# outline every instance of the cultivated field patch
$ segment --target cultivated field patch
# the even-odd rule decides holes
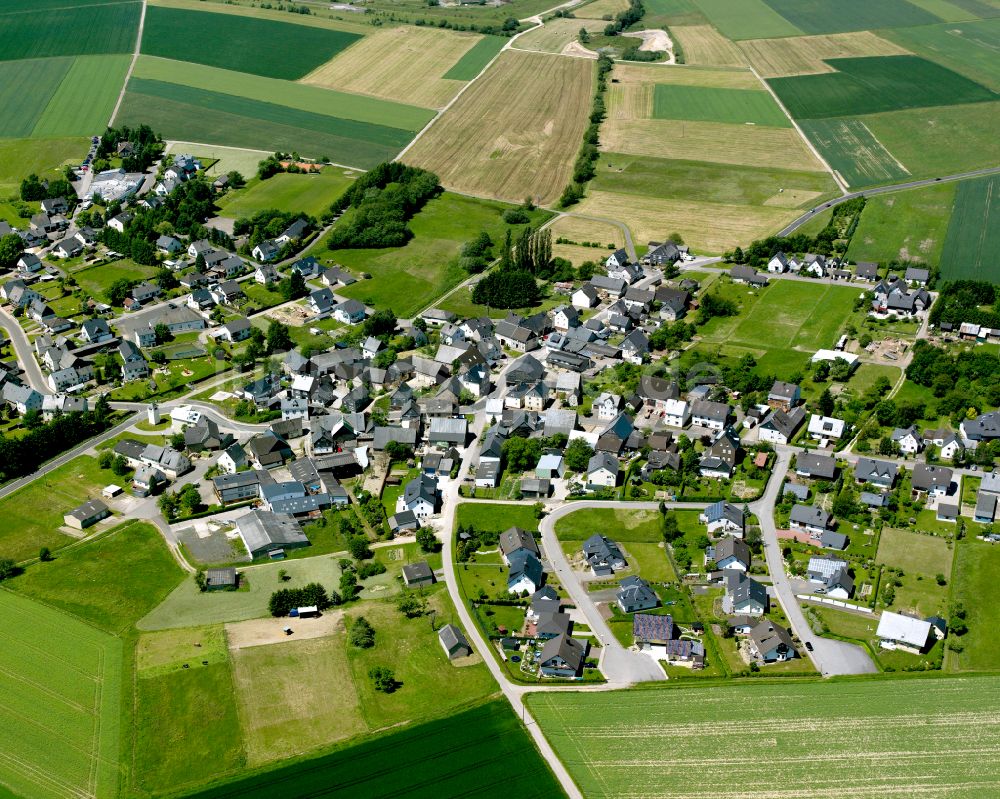
[[[507,38],[491,35],[486,35],[473,45],[442,77],[446,80],[452,80],[469,81],[476,77],[493,59],[507,43]]]
[[[874,3],[867,0],[763,0],[773,9],[792,24],[809,34],[817,34],[934,24],[939,21],[938,17],[906,0],[880,0]]]
[[[829,64],[837,71],[832,74],[810,75],[770,79],[770,84],[790,113],[798,119],[807,119],[852,116],[913,108],[953,105],[996,100],[997,94],[985,87],[934,62],[915,56],[901,55],[832,59]]]
[[[904,799],[918,794],[972,796],[992,794],[1000,783],[1000,765],[992,755],[1000,750],[1000,733],[994,720],[1000,709],[1000,677],[923,680],[889,680],[848,683],[798,682],[779,684],[745,684],[677,688],[653,701],[647,692],[586,693],[582,692],[532,694],[527,701],[547,737],[587,797],[655,796],[664,799],[697,799],[784,795],[793,784],[796,795]],[[737,763],[733,764],[727,741],[749,724],[755,729]],[[971,757],[978,765],[973,772],[967,767]],[[713,774],[711,781],[703,779],[707,768]]]
[[[121,690],[122,642],[66,614],[7,591],[0,591],[0,623],[4,630],[3,662],[0,668],[0,754],[0,791],[7,789],[17,795],[51,799],[91,799],[118,793],[119,699]]]
[[[579,18],[588,19],[602,20],[605,15],[611,15],[612,17],[628,8],[628,0],[595,0],[595,2],[589,3],[573,11],[574,15]]]
[[[659,84],[655,85],[653,99],[653,118],[755,125],[774,127],[791,127],[790,122],[768,92],[762,90],[748,90]]]
[[[72,65],[73,58],[45,58],[14,61],[0,61],[0,106],[5,110],[0,119],[0,137],[20,138],[30,136],[38,119],[42,114]]]
[[[71,137],[62,137],[49,139],[0,139],[0,194],[6,196],[16,191],[22,179],[33,172],[43,179],[55,179],[64,165],[80,162],[87,152],[88,142],[85,138]],[[4,108],[8,107],[0,101]]]
[[[63,56],[131,52],[135,45],[141,8],[141,2],[82,4],[64,3],[56,14],[33,5],[0,16],[0,60],[9,60]]]
[[[109,121],[124,81],[130,61],[129,55],[93,55],[76,57],[31,131],[33,137],[84,136],[95,135],[103,131]]]
[[[1000,18],[902,29],[886,32],[887,36],[927,58],[937,62],[995,90],[1000,92]]]
[[[834,68],[826,61],[833,59],[874,56],[909,55],[910,51],[870,31],[773,39],[761,39],[742,42],[739,46],[746,57],[762,77],[766,78],[834,72]]]
[[[542,204],[554,201],[569,178],[586,125],[593,85],[594,64],[587,60],[523,52],[506,52],[490,71],[474,84],[406,154],[406,162],[437,173],[447,188],[519,202],[529,195]]]
[[[710,66],[744,66],[746,61],[738,46],[723,36],[712,25],[685,25],[670,27],[670,33],[682,47],[686,64]]]
[[[586,261],[599,261],[606,257],[608,251],[593,247],[579,246],[586,242],[598,243],[605,246],[611,243],[616,248],[624,246],[624,234],[619,227],[610,223],[570,216],[562,216],[550,225],[553,239],[553,255],[567,259],[577,266]],[[563,238],[580,243],[577,245],[555,243],[557,238]]]
[[[901,180],[909,176],[909,172],[877,138],[861,119],[804,119],[798,124],[831,166],[850,187],[873,185]]]
[[[595,190],[590,190],[579,206],[580,213],[624,221],[628,225],[637,241],[662,240],[667,229],[679,231],[692,249],[706,253],[720,253],[738,244],[763,237],[780,228],[797,215],[794,211],[779,208],[699,202],[673,199],[639,198],[635,195]]]
[[[663,84],[719,88],[761,90],[761,84],[748,69],[730,69],[687,67],[675,69],[667,69],[651,65],[620,63],[615,65],[612,77],[616,84]]]
[[[920,260],[930,264],[939,264],[952,211],[957,187],[956,183],[943,183],[912,190],[869,197],[848,249],[848,257],[854,261],[871,261],[885,263],[894,260]]]
[[[940,264],[942,276],[948,279],[963,279],[986,280],[1000,284],[1000,273],[997,269],[997,253],[1000,249],[1000,176],[993,175],[959,183],[955,195],[955,205],[948,228]]]
[[[303,25],[235,15],[155,6],[147,8],[142,46],[143,53],[165,58],[207,64],[235,71],[293,80],[300,78],[329,60],[337,53],[361,38],[358,34]]]
[[[375,96],[428,108],[438,108],[446,104],[464,83],[442,77],[481,39],[475,35],[442,30],[412,27],[398,27],[381,30],[364,38],[302,78],[302,82],[327,88]]]
[[[695,0],[696,4],[716,28],[726,37],[735,41],[746,39],[764,38],[800,35],[804,32],[774,10],[763,0]]]

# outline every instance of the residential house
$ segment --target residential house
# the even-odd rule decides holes
[[[655,614],[636,613],[633,617],[633,638],[640,651],[658,660],[664,660],[672,664],[679,663],[700,669],[704,664],[704,647],[700,641],[681,639],[671,614]]]
[[[581,676],[587,653],[588,647],[586,642],[564,635],[559,635],[546,642],[539,655],[539,668],[542,675],[550,677],[572,678]]]
[[[729,615],[761,616],[768,610],[768,596],[765,586],[740,570],[730,569],[725,572],[725,593],[722,604],[724,612]]]
[[[741,450],[741,442],[738,436],[732,428],[728,427],[717,435],[711,446],[705,450],[699,463],[699,471],[702,476],[723,479],[731,479],[735,470]]]
[[[239,443],[233,443],[228,446],[220,456],[217,462],[217,466],[223,473],[234,474],[248,466],[248,462],[245,450]]]
[[[589,459],[587,470],[587,484],[589,488],[610,488],[617,485],[619,470],[618,460],[608,452],[597,452]]]
[[[439,630],[438,634],[440,643],[449,660],[470,656],[472,653],[472,649],[466,638],[459,628],[452,624],[447,624]]]
[[[344,324],[354,325],[363,321],[366,315],[365,306],[357,300],[349,299],[335,305],[332,310],[334,318]]]
[[[595,533],[583,543],[583,555],[595,576],[609,576],[616,572],[627,568],[627,563],[617,543],[600,533]]]
[[[818,441],[831,440],[838,440],[843,436],[845,425],[845,421],[832,417],[828,417],[816,414],[812,414],[810,417],[807,430],[811,438]]]
[[[740,506],[724,501],[719,501],[707,507],[699,516],[699,521],[706,525],[708,533],[712,535],[729,534],[741,539],[745,536],[747,520],[749,514],[746,506]]]
[[[862,457],[858,461],[854,470],[855,480],[860,484],[868,483],[886,489],[891,489],[896,479],[898,472],[898,466],[894,463]]]
[[[65,514],[63,520],[66,526],[79,530],[85,529],[110,516],[112,511],[100,500],[96,499],[91,499]]]
[[[945,496],[949,493],[953,478],[953,470],[949,468],[921,463],[917,463],[914,467],[911,479],[912,488],[914,492],[926,494],[930,498],[937,498]]]
[[[789,523],[792,529],[806,532],[814,538],[819,538],[832,524],[833,519],[828,512],[819,507],[794,504],[791,510]]]
[[[716,431],[723,431],[731,411],[727,404],[699,399],[694,401],[691,406],[692,424]]]
[[[574,308],[581,309],[588,309],[592,308],[598,304],[598,294],[595,288],[588,283],[573,292],[571,296],[571,302]]]
[[[897,444],[901,453],[905,455],[914,455],[921,451],[923,444],[923,439],[918,429],[914,424],[907,428],[898,428],[894,429],[891,435],[891,440]]]
[[[801,391],[799,385],[792,383],[776,380],[769,392],[767,403],[770,408],[787,412],[800,403],[801,399]]]
[[[769,415],[759,426],[758,438],[761,441],[784,445],[789,443],[805,419],[805,409],[801,406],[792,408],[789,412],[781,410],[773,410]]]
[[[836,473],[836,460],[831,456],[808,452],[799,452],[796,456],[796,463],[795,470],[797,475],[811,479],[832,480]]]
[[[508,559],[509,570],[507,580],[507,589],[509,593],[517,595],[528,594],[533,594],[542,586],[543,578],[543,566],[537,555],[526,549],[522,549],[512,552]]]
[[[283,557],[286,550],[309,546],[310,542],[293,516],[258,510],[254,510],[235,520],[236,530],[252,558],[268,557],[273,559]]]
[[[245,449],[252,464],[259,469],[268,469],[278,467],[294,457],[291,448],[283,438],[268,430],[256,435],[247,442]]]
[[[642,330],[637,328],[627,334],[621,345],[622,356],[625,361],[640,366],[649,355],[649,337]]]
[[[658,596],[647,581],[637,576],[630,576],[620,581],[619,588],[616,594],[616,602],[623,613],[633,613],[656,608],[660,604]]]
[[[928,621],[889,611],[882,611],[876,631],[876,635],[880,640],[880,646],[885,649],[894,650],[898,649],[915,654],[923,654],[936,639],[932,631],[932,624]]]
[[[763,620],[750,631],[748,638],[748,644],[752,655],[757,659],[767,663],[787,661],[798,656],[791,636],[787,629],[768,620]]]
[[[433,515],[437,511],[438,496],[437,479],[421,474],[408,482],[398,500],[396,509],[397,513],[409,510],[421,521]]]
[[[768,278],[764,275],[759,274],[757,270],[748,266],[736,265],[731,268],[730,272],[730,276],[733,282],[746,284],[756,288],[765,287],[768,283]]]
[[[118,354],[122,361],[122,374],[124,383],[148,378],[150,373],[149,367],[137,345],[130,340],[122,340],[118,347]]]
[[[507,529],[499,535],[499,548],[504,564],[509,566],[511,557],[516,553],[522,551],[530,552],[536,557],[540,556],[539,548],[532,534],[524,529],[515,526]]]
[[[268,239],[262,241],[253,248],[252,255],[256,260],[263,262],[270,262],[277,258],[281,250],[281,245],[274,240]]]
[[[750,567],[752,558],[749,546],[741,538],[725,537],[714,545],[712,555],[716,569],[721,571],[734,570],[748,572]]]

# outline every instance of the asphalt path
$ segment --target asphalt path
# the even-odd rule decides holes
[[[27,336],[15,317],[10,314],[6,309],[0,308],[0,327],[4,328],[12,344],[19,364],[24,373],[29,385],[41,394],[53,394],[39,365],[34,356],[34,351]]]

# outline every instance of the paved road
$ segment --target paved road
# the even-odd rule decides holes
[[[218,407],[206,402],[181,398],[181,399],[158,403],[163,415],[167,416],[172,408],[189,405],[195,407],[222,427],[233,432],[252,434],[267,430],[270,424],[245,423],[236,421],[224,415]],[[116,410],[125,410],[145,412],[149,406],[150,402],[123,402],[111,401],[110,406]]]
[[[858,646],[818,636],[813,633],[801,609],[785,570],[775,523],[773,509],[784,481],[793,452],[792,448],[780,447],[777,452],[777,460],[763,497],[749,506],[757,516],[761,526],[766,560],[775,594],[789,621],[792,631],[803,643],[810,642],[814,652],[807,652],[818,670],[824,675],[875,673],[877,669],[866,651]]]
[[[25,332],[16,319],[6,309],[0,308],[0,326],[6,330],[8,336],[11,341],[18,361],[25,374],[28,384],[38,392],[44,394],[52,394],[40,366],[34,356],[34,351]]]
[[[941,182],[950,182],[968,179],[993,174],[1000,173],[1000,166],[945,176],[912,181],[886,186],[862,190],[846,194],[814,208],[807,212],[780,231],[777,236],[789,236],[811,219],[828,209],[854,198],[871,196],[931,185]]]

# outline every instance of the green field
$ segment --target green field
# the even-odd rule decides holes
[[[117,280],[123,278],[134,279],[151,278],[155,273],[155,267],[137,264],[129,259],[88,267],[74,272],[72,276],[82,288],[92,296],[106,299],[105,291]]]
[[[971,538],[967,538],[958,543],[952,584],[952,602],[961,602],[967,611],[968,634],[959,637],[963,651],[947,653],[947,670],[996,671],[1000,666],[1000,636],[995,620],[996,609],[1000,600],[1000,547]]]
[[[328,168],[317,174],[277,174],[264,181],[253,182],[246,188],[228,193],[219,203],[222,215],[240,217],[250,216],[261,211],[274,208],[294,212],[303,211],[310,215],[318,217],[328,210],[331,204],[353,181],[355,173],[347,174],[338,168]]]
[[[595,533],[600,533],[616,541],[657,544],[663,540],[661,518],[658,511],[603,508],[580,509],[557,520],[554,530],[560,541],[584,541]]]
[[[501,532],[513,526],[534,532],[538,530],[538,522],[534,508],[530,505],[501,504],[493,503],[475,503],[467,502],[459,505],[456,514],[456,525],[470,525],[480,530]]]
[[[891,607],[893,611],[918,615],[922,619],[932,615],[947,615],[949,587],[936,584],[936,575],[943,574],[947,579],[951,573],[953,547],[943,538],[895,528],[885,527],[880,536],[876,562],[903,570],[902,586],[897,586],[895,599]]]
[[[986,20],[908,28],[888,31],[886,36],[902,45],[995,90],[1000,90],[1000,17]]]
[[[979,755],[1000,748],[1000,731],[992,719],[1000,709],[1000,677],[913,680],[753,683],[678,688],[674,690],[592,693],[580,692],[533,694],[527,700],[543,730],[587,798],[655,795],[659,799],[701,799],[750,796],[871,797],[898,799],[920,795],[977,797],[995,794],[1000,784],[1000,762]],[[728,742],[745,729],[752,729],[735,761]],[[823,731],[812,736],[803,732],[810,728]],[[969,769],[970,758],[978,764],[974,772]]]
[[[943,183],[918,189],[869,197],[846,254],[852,261],[872,261],[882,263],[900,259],[917,259],[933,265],[940,262],[956,192],[956,184]]]
[[[861,115],[916,108],[965,104],[997,100],[998,95],[986,87],[936,63],[916,56],[879,56],[875,57],[830,59],[826,63],[838,71],[831,73],[774,78],[768,81],[790,113],[797,119],[811,119]]]
[[[695,0],[696,4],[713,25],[726,37],[733,40],[786,37],[799,35],[804,32],[775,11],[763,0]]]
[[[873,3],[866,0],[764,0],[772,9],[807,34],[817,34],[932,24],[938,22],[939,18],[925,10],[904,0],[879,0]]]
[[[119,707],[122,685],[122,644],[117,639],[65,614],[5,590],[0,590],[0,624],[4,628],[3,666],[0,670],[0,753],[0,795],[32,797],[39,799],[63,799],[68,796],[117,796],[119,744]]]
[[[324,116],[411,131],[419,130],[434,116],[433,111],[387,100],[356,94],[335,91],[315,86],[235,71],[229,69],[147,56],[141,56],[133,73],[134,78],[178,85],[250,100],[316,115]],[[142,84],[135,84],[137,91],[143,91]],[[283,119],[266,117],[275,122]],[[288,119],[297,120],[295,113]]]
[[[184,573],[167,549],[160,532],[152,525],[132,520],[96,540],[64,551],[51,562],[35,564],[9,583],[13,590],[73,614],[95,626],[114,634],[126,633],[135,623],[163,601],[180,582]]]
[[[79,163],[87,153],[88,142],[86,139],[65,137],[50,139],[0,139],[0,196],[6,196],[16,192],[21,180],[33,173],[44,179],[52,179],[58,176],[62,166],[69,163]]]
[[[72,537],[59,531],[65,514],[89,498],[98,496],[101,488],[112,481],[112,473],[99,469],[96,459],[88,456],[80,456],[0,500],[0,556],[18,561],[36,557],[41,546],[55,550],[72,542]]]
[[[804,201],[815,205],[814,197],[836,190],[829,173],[771,169],[759,167],[713,164],[698,161],[676,160],[615,153],[602,153],[596,168],[596,176],[591,185],[596,189],[670,199],[684,199],[735,204],[769,205],[784,201],[779,189],[783,190],[793,205],[797,196],[809,197]]]
[[[693,25],[704,24],[707,20],[693,0],[645,0],[644,7],[646,12],[642,24],[648,28],[659,28],[676,25]]]
[[[262,799],[280,795],[286,799],[304,799],[321,794],[328,797],[405,796],[423,799],[470,796],[498,799],[513,795],[527,799],[557,799],[564,794],[522,725],[503,700],[497,700],[445,718],[407,728],[318,758],[293,764],[196,794],[192,799],[226,799],[237,796],[247,799]]]
[[[82,136],[95,135],[104,129],[109,121],[125,78],[130,61],[129,55],[77,56],[32,130],[33,137]]]
[[[141,7],[140,2],[88,3],[63,3],[56,14],[37,9],[35,5],[0,15],[0,60],[132,52],[135,44]],[[10,12],[9,3],[4,3],[4,9]]]
[[[5,112],[0,120],[0,137],[29,137],[38,119],[57,90],[73,62],[73,58],[49,58],[17,61],[0,61],[0,105]]]
[[[750,124],[777,127],[791,127],[790,122],[768,92],[763,91],[668,84],[654,84],[653,119],[677,119],[738,124]]]
[[[506,38],[495,36],[485,36],[478,41],[441,77],[447,79],[468,81],[476,77],[499,52],[507,42]]]
[[[446,193],[429,202],[408,224],[415,236],[403,248],[361,249],[337,249],[328,256],[356,272],[365,271],[372,275],[374,279],[360,281],[338,292],[380,308],[390,308],[402,318],[422,310],[468,275],[458,265],[457,259],[461,246],[481,230],[487,230],[496,245],[502,244],[507,227],[500,215],[511,206],[498,202],[464,197],[456,194]],[[532,223],[536,226],[549,217],[548,212],[536,210],[531,213]]]
[[[948,228],[940,264],[942,276],[949,279],[970,279],[1000,282],[1000,273],[997,269],[996,255],[1000,246],[1000,174],[960,182],[955,193],[955,206]]]
[[[831,167],[838,172],[848,185],[853,188],[905,180],[909,174],[875,136],[862,119],[839,118],[801,120],[799,124],[803,131],[814,144]]]
[[[223,67],[230,70],[291,80],[300,78],[327,61],[361,37],[356,33],[236,15],[151,6],[147,10],[141,51],[150,55]]]

